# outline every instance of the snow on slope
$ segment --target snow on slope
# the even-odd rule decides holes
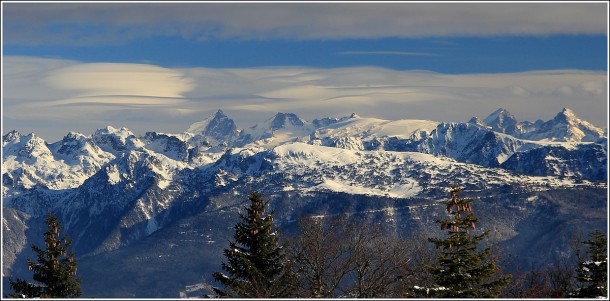
[[[356,152],[352,151],[347,151],[343,149],[322,146],[318,146],[301,143],[291,143],[289,144],[285,144],[274,148],[273,151],[278,157],[285,158],[287,162],[309,160],[313,166],[317,162],[331,162],[343,165],[357,163],[360,158]]]
[[[538,130],[524,135],[523,137],[528,139],[546,141],[586,142],[595,142],[604,137],[604,131],[588,122],[581,119],[570,109],[566,108],[557,114],[555,118],[542,124]]]
[[[5,184],[15,187],[30,188],[40,184],[54,190],[58,190],[78,187],[88,178],[96,172],[106,163],[113,159],[114,155],[103,151],[91,143],[90,139],[79,133],[70,133],[62,140],[50,145],[41,138],[34,134],[22,135],[17,132],[12,132],[4,136],[3,143],[3,160],[2,167]],[[8,189],[3,189],[3,197],[8,196]]]
[[[384,196],[398,198],[407,198],[415,195],[421,191],[419,184],[414,180],[408,177],[393,177],[390,171],[397,168],[404,161],[397,155],[380,152],[357,151],[295,142],[279,146],[273,149],[275,170],[286,172],[289,178],[295,179],[295,184],[300,187],[291,186],[290,189],[302,189],[306,191],[322,191],[326,190],[356,194]]]
[[[283,113],[279,112],[273,117],[242,131],[236,142],[236,146],[253,145],[268,148],[272,148],[278,145],[289,142],[300,141],[308,136],[313,130],[313,126],[305,120],[300,119],[297,115],[290,113]]]
[[[393,121],[374,118],[363,118],[353,114],[352,117],[343,121],[327,126],[316,131],[317,138],[334,137],[359,137],[363,138],[382,137],[388,137],[409,138],[415,131],[420,130],[430,132],[438,126],[439,122],[427,120],[399,120]]]
[[[543,141],[582,142],[596,142],[606,136],[604,130],[586,121],[581,119],[570,108],[565,108],[552,119],[545,122],[539,120],[533,123],[528,121],[518,122],[511,113],[504,109],[499,109],[484,119],[481,123],[489,127],[496,132],[509,134],[517,138],[530,140]],[[471,122],[477,122],[478,119],[472,118]]]
[[[417,195],[426,187],[437,185],[449,185],[451,181],[476,185],[501,185],[507,183],[519,183],[523,185],[555,186],[570,185],[569,181],[546,176],[538,177],[521,175],[498,168],[487,168],[478,165],[458,162],[449,158],[414,152],[366,151],[351,150],[306,144],[297,142],[278,146],[272,150],[274,157],[272,161],[273,171],[269,174],[280,173],[284,185],[284,190],[316,191],[321,190],[398,198],[409,198]],[[262,177],[263,182],[270,182]]]
[[[219,110],[215,113],[202,121],[194,123],[187,129],[186,133],[199,134],[215,144],[219,144],[230,141],[237,137],[239,133],[235,124],[234,121],[224,114],[222,110]]]
[[[117,129],[111,126],[106,127],[98,130],[93,134],[92,138],[95,144],[99,146],[103,150],[110,153],[116,154],[121,152],[139,148],[143,147],[144,145],[131,131],[126,128]]]
[[[537,176],[525,175],[498,168],[491,168],[473,164],[458,162],[451,158],[415,152],[369,151],[342,149],[295,142],[278,146],[272,150],[271,170],[256,176],[263,184],[283,187],[283,191],[328,191],[396,198],[406,198],[413,197],[432,187],[444,187],[454,183],[479,187],[501,187],[506,184],[543,190],[552,187],[572,187],[580,185],[592,185],[586,180],[579,183],[569,179],[552,176]]]
[[[596,168],[579,163],[585,153],[588,160],[598,160],[602,149],[581,147],[584,143],[568,138],[566,143],[559,139],[546,139],[542,141],[532,141],[492,131],[488,128],[470,123],[442,123],[426,120],[385,120],[374,118],[362,118],[354,114],[350,117],[317,119],[310,123],[291,113],[279,113],[266,121],[241,132],[236,144],[213,147],[199,140],[204,136],[187,133],[175,135],[150,132],[139,138],[127,129],[108,127],[98,130],[92,137],[70,132],[62,141],[49,145],[39,137],[11,132],[3,137],[3,197],[40,184],[52,189],[76,188],[95,173],[107,166],[107,184],[114,185],[129,177],[106,165],[117,157],[136,151],[177,163],[171,170],[197,168],[203,170],[216,165],[230,173],[258,173],[267,166],[262,160],[266,154],[258,154],[266,150],[271,152],[279,159],[275,161],[276,169],[298,178],[300,172],[308,177],[302,184],[310,188],[355,192],[368,191],[374,194],[401,197],[413,195],[418,188],[406,177],[395,176],[404,173],[403,169],[414,168],[405,162],[410,161],[423,168],[432,168],[423,172],[431,175],[440,168],[454,168],[455,164],[445,166],[449,157],[461,162],[501,168],[489,171],[500,175],[509,165],[515,171],[523,171],[536,162],[524,162],[530,160],[546,160],[535,174],[566,175],[596,181],[600,179]],[[555,130],[552,135],[566,134],[565,129],[590,130],[589,136],[597,136],[599,131],[575,116],[571,110],[566,109],[540,130]],[[226,129],[233,133],[232,121],[219,111],[204,123],[198,124],[200,130],[206,130],[216,117],[219,127],[214,127],[216,135]],[[566,158],[551,158],[543,152],[536,156],[534,152],[511,160],[509,164],[499,166],[516,154],[543,147]],[[158,184],[162,189],[169,186],[175,172],[166,173],[159,171]],[[425,162],[412,159],[422,156],[414,151],[426,153]],[[222,176],[219,183],[229,183]],[[571,135],[578,141],[582,135]],[[366,175],[357,173],[360,168]],[[565,128],[566,124],[576,125]],[[227,174],[229,180],[233,175]]]
[[[407,198],[412,197],[422,190],[420,186],[415,182],[399,185],[393,185],[387,189],[381,189],[368,187],[345,181],[337,180],[325,179],[323,183],[313,187],[308,191],[323,191],[327,190],[332,191],[360,195],[385,196],[395,198]]]

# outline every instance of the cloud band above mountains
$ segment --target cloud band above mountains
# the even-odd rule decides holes
[[[7,56],[4,62],[4,97],[3,110],[4,132],[13,129],[25,132],[34,132],[52,141],[58,139],[72,129],[86,133],[105,126],[126,127],[137,133],[156,131],[175,133],[183,132],[192,123],[203,119],[218,109],[222,109],[242,128],[249,127],[270,117],[277,112],[293,112],[306,119],[330,116],[343,116],[355,112],[362,116],[389,119],[426,119],[438,121],[466,121],[473,116],[484,117],[499,107],[507,108],[520,120],[550,119],[564,107],[571,107],[583,118],[601,127],[607,127],[607,74],[603,72],[560,70],[517,73],[452,75],[419,71],[401,71],[371,67],[323,69],[292,67],[226,69],[198,68],[171,69],[139,64],[86,64],[73,61]]]

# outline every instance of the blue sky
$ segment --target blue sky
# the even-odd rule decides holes
[[[38,133],[51,140],[60,139],[69,129],[88,133],[104,125],[125,126],[140,134],[147,130],[179,132],[221,108],[243,128],[264,120],[278,111],[293,111],[306,119],[355,113],[388,119],[411,118],[444,121],[464,121],[473,116],[484,117],[500,106],[506,108],[521,120],[550,119],[564,107],[572,107],[580,117],[607,128],[608,5],[604,2],[512,3],[220,3],[189,2],[109,3],[22,3],[2,2],[3,134],[11,129]],[[348,100],[328,104],[327,98]]]
[[[605,71],[607,66],[607,37],[603,35],[578,35],[479,37],[379,38],[373,39],[310,40],[300,41],[282,39],[260,40],[215,39],[203,41],[188,40],[181,37],[157,37],[133,40],[116,45],[18,45],[4,44],[4,55],[21,55],[78,60],[84,62],[103,62],[148,63],[166,67],[193,67],[234,68],[276,66],[303,66],[321,68],[364,66],[376,66],[400,70],[425,70],[444,73],[492,73],[555,69],[575,69]]]

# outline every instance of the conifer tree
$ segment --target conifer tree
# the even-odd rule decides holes
[[[241,221],[235,225],[234,241],[229,241],[229,247],[223,251],[227,261],[222,263],[222,268],[229,275],[219,272],[214,272],[213,277],[225,286],[224,290],[215,288],[215,292],[223,297],[242,298],[278,298],[291,296],[294,279],[289,263],[282,247],[279,242],[278,231],[273,229],[273,223],[272,212],[267,215],[266,210],[269,202],[263,200],[263,194],[255,191],[249,195],[250,206],[246,208],[246,214],[240,214]]]
[[[582,287],[575,293],[575,297],[584,298],[595,298],[599,297],[606,298],[608,297],[607,283],[607,260],[608,256],[607,247],[607,239],[605,234],[598,230],[594,230],[590,235],[590,239],[582,243],[589,245],[588,254],[588,260],[578,263],[577,276],[577,280],[581,283]]]
[[[13,292],[7,296],[15,298],[77,298],[81,296],[80,278],[76,277],[77,264],[73,251],[70,250],[72,242],[64,236],[60,238],[61,226],[56,217],[49,213],[46,219],[48,229],[44,234],[46,250],[33,245],[32,250],[38,254],[38,263],[34,263],[32,260],[28,259],[28,269],[34,271],[33,280],[41,284],[30,283],[21,279],[14,280],[8,279]]]
[[[477,218],[472,211],[472,205],[473,199],[462,199],[457,196],[463,191],[459,186],[454,184],[451,188],[451,199],[445,202],[447,211],[451,214],[451,218],[437,221],[440,225],[442,230],[447,230],[447,237],[443,239],[437,238],[428,238],[434,245],[441,250],[438,260],[438,266],[428,267],[438,287],[432,290],[437,297],[461,298],[491,298],[499,296],[502,288],[508,284],[511,275],[502,275],[491,254],[491,247],[479,252],[478,243],[488,235],[488,231],[475,235]]]

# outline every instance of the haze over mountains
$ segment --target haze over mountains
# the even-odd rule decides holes
[[[31,255],[27,247],[38,240],[42,220],[48,210],[60,217],[79,257],[85,295],[104,297],[175,297],[191,294],[185,287],[198,283],[219,267],[225,242],[231,237],[231,227],[249,192],[257,188],[267,195],[277,213],[277,225],[288,234],[293,231],[297,217],[309,214],[325,215],[343,214],[360,215],[408,236],[420,230],[435,234],[437,217],[443,213],[442,203],[449,185],[456,183],[463,186],[466,194],[478,198],[477,215],[481,217],[482,229],[493,229],[506,250],[520,255],[519,262],[525,266],[541,261],[539,253],[567,256],[571,236],[604,227],[607,221],[607,131],[579,118],[572,110],[566,108],[549,121],[518,121],[508,110],[500,109],[483,119],[473,118],[468,122],[443,122],[427,120],[385,120],[351,115],[304,120],[293,113],[280,113],[249,128],[238,129],[234,121],[220,110],[178,134],[149,132],[139,136],[125,128],[105,127],[90,135],[70,132],[60,141],[49,143],[32,133],[24,134],[13,131],[3,135],[3,226],[4,276],[26,275],[24,260]],[[124,281],[131,277],[142,278],[137,282]]]

